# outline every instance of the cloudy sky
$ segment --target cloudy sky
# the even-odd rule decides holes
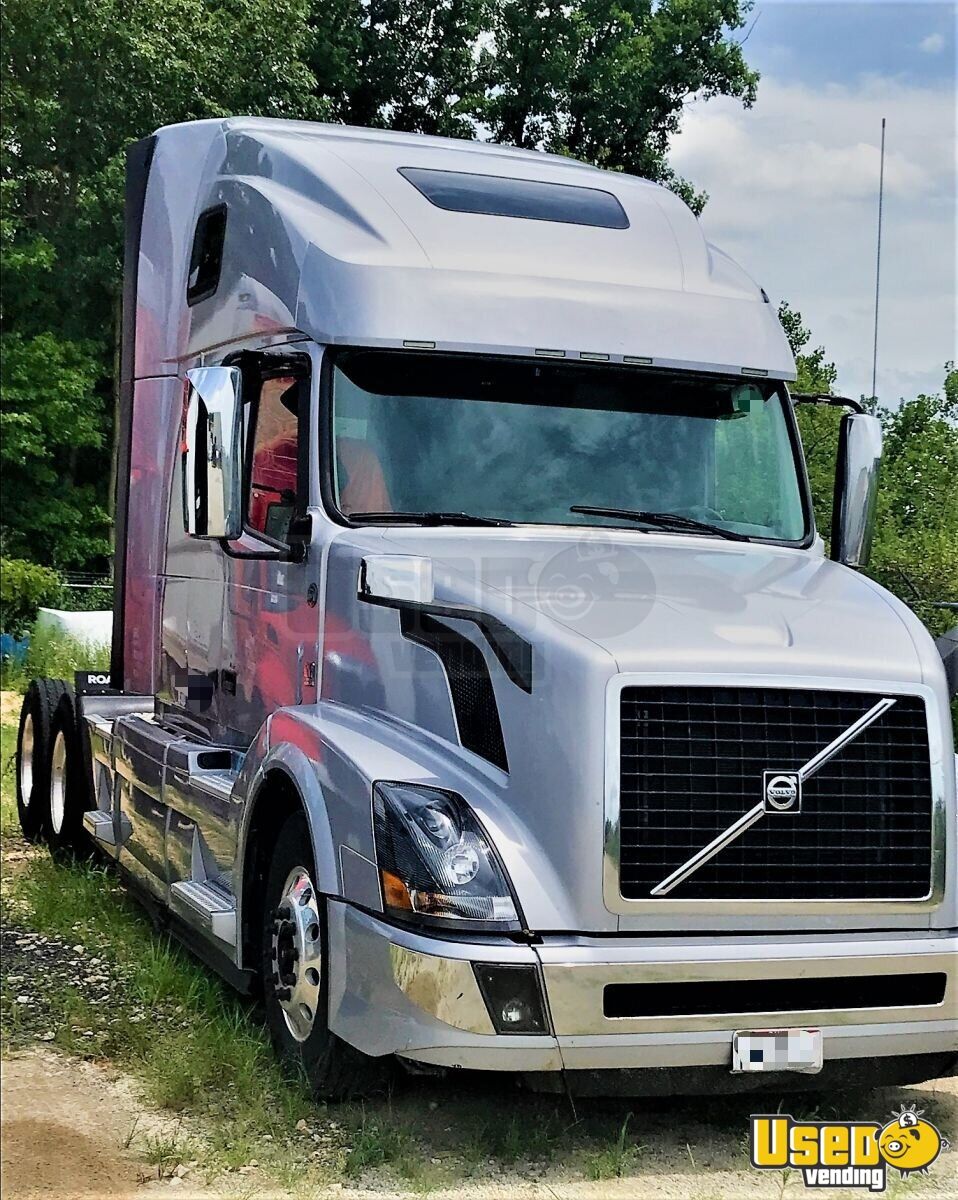
[[[945,360],[956,358],[956,4],[948,2],[756,0],[746,47],[747,60],[762,73],[757,102],[750,111],[723,98],[691,106],[671,150],[674,168],[711,196],[702,218],[707,236],[739,260],[776,301],[784,298],[799,311],[839,369],[838,388],[853,396],[870,392],[881,117],[887,117],[885,185],[877,395],[888,404],[921,391],[940,391]]]

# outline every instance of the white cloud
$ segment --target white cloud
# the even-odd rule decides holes
[[[946,87],[910,86],[888,78],[864,78],[856,84],[814,87],[782,83],[765,76],[752,111],[724,98],[693,106],[672,145],[673,167],[711,195],[701,222],[708,237],[739,260],[776,300],[784,297],[797,309],[839,367],[839,386],[854,395],[870,390],[880,123],[887,118],[878,394],[885,400],[941,387],[943,362],[955,356],[955,259],[956,205],[954,93]]]
[[[938,54],[943,50],[945,43],[945,39],[941,33],[935,32],[924,38],[919,44],[919,49],[924,52],[930,54]]]

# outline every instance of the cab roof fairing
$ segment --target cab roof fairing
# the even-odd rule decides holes
[[[215,295],[189,309],[181,295],[186,338],[176,358],[191,358],[217,344],[292,328],[322,343],[401,347],[404,342],[434,343],[437,349],[527,355],[540,348],[579,354],[650,359],[656,365],[739,374],[744,366],[787,381],[795,378],[794,361],[776,315],[755,283],[729,257],[708,244],[692,212],[670,191],[647,181],[550,155],[464,141],[264,119],[238,118],[163,129],[157,143],[203,130],[209,147],[195,191],[185,254],[200,210],[225,201],[230,215],[220,285]],[[614,194],[629,217],[627,230],[450,211],[437,207],[399,173],[400,166],[466,172],[594,188]],[[176,156],[158,154],[154,169],[176,170]]]

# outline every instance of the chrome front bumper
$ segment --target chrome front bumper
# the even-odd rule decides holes
[[[736,1029],[809,1026],[824,1030],[824,1061],[958,1052],[958,937],[920,932],[908,935],[703,937],[550,939],[538,946],[517,945],[503,940],[445,941],[403,931],[340,902],[330,902],[330,1026],[338,1035],[370,1055],[395,1054],[418,1061],[449,1067],[531,1072],[656,1067],[730,1066],[732,1034]],[[947,976],[942,1002],[920,1006],[762,1012],[749,1007],[749,983],[761,980],[919,974],[931,972]],[[602,991],[607,983],[740,982],[741,1010],[732,1015],[605,1017]],[[537,965],[544,988],[552,1031],[549,1035],[497,1035],[472,971],[473,962]]]

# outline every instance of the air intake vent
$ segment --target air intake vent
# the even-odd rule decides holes
[[[604,988],[604,1016],[614,1018],[736,1014],[774,1012],[807,1012],[940,1005],[944,1000],[947,978],[943,972],[750,980],[746,986],[737,980],[667,983],[610,984]]]
[[[503,770],[508,771],[508,764],[496,699],[487,664],[481,650],[472,642],[458,631],[426,614],[404,608],[400,613],[402,634],[408,639],[426,647],[438,655],[447,674],[461,744]]]

